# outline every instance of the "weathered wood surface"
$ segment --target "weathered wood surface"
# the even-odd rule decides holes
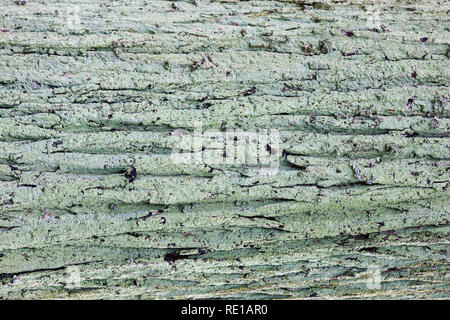
[[[0,1],[0,298],[54,298],[247,298],[449,298],[449,171],[450,165],[449,114],[449,2],[436,0],[410,1],[299,1],[186,1]],[[204,129],[278,129],[280,164],[276,175],[260,175],[257,166],[175,163],[170,155],[184,137],[173,133],[176,128],[192,131],[197,120]],[[378,9],[380,21],[368,21],[372,9]],[[213,139],[202,137],[203,146],[213,146]]]

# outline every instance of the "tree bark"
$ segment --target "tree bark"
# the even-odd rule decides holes
[[[449,97],[449,2],[436,0],[404,1],[287,0],[271,1],[205,0],[181,1],[5,1],[0,1],[0,299],[97,299],[236,298],[240,299],[325,298],[449,298],[449,184],[450,180]],[[275,144],[256,142],[278,164],[268,174],[260,163],[227,162],[226,147],[228,132],[267,132],[277,132]],[[187,161],[175,162],[173,154],[184,150]],[[233,136],[234,146],[247,143]]]

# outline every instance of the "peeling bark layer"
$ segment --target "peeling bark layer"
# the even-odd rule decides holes
[[[449,183],[450,181],[449,34],[448,2],[435,0],[407,1],[302,1],[298,0],[270,1],[79,1],[2,1],[0,8],[0,297],[8,299],[55,298],[123,298],[127,299],[200,298],[278,299],[283,298],[449,298]],[[215,149],[221,138],[196,134],[198,121],[204,130],[228,131],[279,130],[278,147],[266,145],[267,152],[278,156],[277,173],[263,176],[260,165],[206,162],[207,152]],[[196,161],[178,163],[171,157],[174,149],[188,150]],[[192,146],[193,136],[199,144]]]

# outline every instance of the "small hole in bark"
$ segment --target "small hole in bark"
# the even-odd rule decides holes
[[[135,180],[137,176],[137,172],[135,168],[134,167],[132,168],[123,175],[128,179],[128,180],[130,183],[134,181]]]

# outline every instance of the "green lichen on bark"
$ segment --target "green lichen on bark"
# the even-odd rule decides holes
[[[176,1],[28,1],[22,6],[16,1],[2,0],[0,10],[0,299],[62,299],[271,298],[424,298],[449,298],[449,193],[450,171],[449,44],[448,1],[295,0],[263,1],[214,0]],[[208,151],[217,147],[227,130],[267,130],[279,130],[278,148],[267,146],[267,152],[279,154],[277,174],[263,175],[259,165],[205,162],[177,163],[170,155],[176,149],[187,149],[195,159],[205,159]],[[203,130],[216,130],[218,137],[197,135],[196,124],[200,121]],[[373,268],[379,273],[380,287],[368,286]],[[367,23],[372,9],[380,10],[379,25]]]

